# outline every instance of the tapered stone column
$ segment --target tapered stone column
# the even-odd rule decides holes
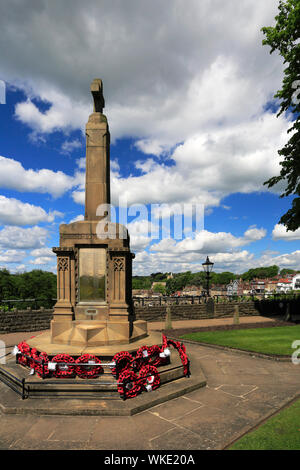
[[[94,112],[90,116],[86,128],[86,174],[85,197],[85,220],[97,220],[103,217],[97,216],[96,212],[99,205],[110,203],[110,135],[106,116],[102,114],[102,109],[104,105],[104,101],[102,93],[102,80],[96,79],[92,82],[91,89],[94,99]]]

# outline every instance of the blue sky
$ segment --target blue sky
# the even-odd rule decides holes
[[[104,111],[108,118],[111,134],[111,181],[112,203],[117,206],[121,196],[126,196],[129,204],[165,204],[169,206],[198,204],[205,208],[204,227],[193,234],[187,232],[182,240],[149,237],[147,218],[129,219],[128,227],[131,237],[131,248],[136,254],[133,273],[142,274],[163,271],[201,270],[207,254],[215,263],[215,270],[241,273],[253,267],[272,265],[300,269],[299,232],[288,232],[277,222],[290,206],[292,198],[278,198],[282,187],[267,189],[262,183],[279,172],[279,158],[276,152],[287,142],[291,116],[276,117],[277,104],[272,97],[281,84],[283,69],[281,58],[261,45],[262,38],[261,27],[272,24],[277,11],[276,2],[268,0],[259,5],[253,0],[220,2],[216,0],[200,2],[191,0],[187,9],[184,1],[174,0],[171,7],[161,3],[129,0],[125,7],[123,2],[91,1],[89,11],[77,0],[62,2],[41,0],[38,9],[35,2],[29,0],[17,6],[12,2],[9,8],[0,7],[1,49],[10,51],[0,60],[0,79],[6,84],[6,104],[0,104],[0,266],[15,272],[39,268],[55,272],[55,258],[50,247],[58,245],[59,223],[68,223],[84,213],[84,168],[85,146],[84,126],[93,107],[89,89],[92,78],[103,78],[106,105]]]

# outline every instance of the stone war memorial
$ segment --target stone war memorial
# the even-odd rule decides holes
[[[105,234],[109,227],[112,233],[112,222],[101,223],[105,215],[97,215],[101,207],[108,207],[110,203],[110,134],[106,116],[102,113],[104,105],[101,79],[95,79],[91,85],[91,91],[94,101],[94,111],[90,116],[86,126],[86,174],[85,197],[85,220],[60,226],[60,246],[52,249],[57,255],[57,302],[55,306],[50,335],[43,335],[29,342],[30,345],[50,353],[55,352],[64,345],[63,351],[72,354],[81,354],[85,352],[112,354],[120,350],[120,345],[126,345],[126,349],[132,349],[131,343],[147,337],[147,321],[134,321],[131,291],[132,263],[133,255],[130,250],[128,232],[124,226],[117,224],[112,237],[108,238]]]
[[[202,374],[197,373],[197,379],[190,378],[190,359],[187,355],[184,344],[168,338],[159,331],[148,332],[146,321],[135,319],[132,297],[132,262],[134,255],[130,250],[130,238],[125,226],[110,221],[110,134],[107,119],[103,113],[104,103],[102,79],[94,79],[91,85],[94,109],[86,125],[86,158],[85,213],[84,220],[60,225],[59,246],[52,249],[57,254],[57,297],[50,329],[15,346],[13,357],[0,367],[0,380],[23,398],[62,398],[61,403],[70,398],[102,398],[96,405],[93,400],[90,405],[89,413],[120,414],[133,414],[134,407],[125,407],[124,400],[128,398],[136,398],[127,402],[137,402],[136,412],[202,386],[206,383]],[[83,414],[86,409],[86,400],[84,405],[78,402],[76,406]],[[66,413],[66,405],[61,404],[61,412]],[[60,411],[55,399],[55,414]],[[40,405],[38,400],[25,400],[35,402],[37,409]],[[120,402],[119,408],[110,404]]]

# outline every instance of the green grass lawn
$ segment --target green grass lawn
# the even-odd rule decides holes
[[[293,404],[280,412],[258,428],[243,437],[230,447],[230,450],[300,450],[300,399]]]
[[[196,341],[224,346],[261,353],[277,355],[285,355],[290,356],[296,350],[291,348],[293,341],[300,340],[300,325],[294,326],[272,327],[234,330],[226,330],[206,331],[186,334],[181,336],[181,338]]]

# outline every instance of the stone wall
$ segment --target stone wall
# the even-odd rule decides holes
[[[235,305],[239,305],[239,312],[241,316],[248,315],[259,315],[260,313],[255,302],[247,302],[241,303],[232,302],[228,303],[216,303],[209,307],[205,304],[191,305],[192,304],[184,305],[170,305],[172,320],[177,321],[175,320],[201,319],[233,316]],[[136,320],[142,319],[150,322],[153,321],[164,321],[166,316],[166,306],[156,306],[152,307],[135,307]]]
[[[239,306],[239,312],[240,316],[258,315],[284,315],[286,312],[286,302],[278,301],[249,301],[247,302],[212,303],[177,305],[170,305],[172,321],[180,320],[213,318],[224,317],[233,317],[235,304]],[[18,310],[11,312],[0,312],[0,334],[6,333],[26,331],[37,331],[49,328],[53,313],[53,309],[48,309],[32,310],[28,309],[26,310]],[[166,305],[162,306],[155,306],[135,307],[136,320],[145,320],[149,322],[156,321],[165,321],[166,315]],[[290,311],[293,316],[300,311],[300,296],[299,299],[290,302]]]
[[[9,312],[0,312],[0,334],[7,333],[17,332],[36,331],[47,329],[50,327],[50,322],[53,316],[53,309],[45,310],[44,309],[38,310],[32,310],[28,309],[26,310],[17,310]]]

